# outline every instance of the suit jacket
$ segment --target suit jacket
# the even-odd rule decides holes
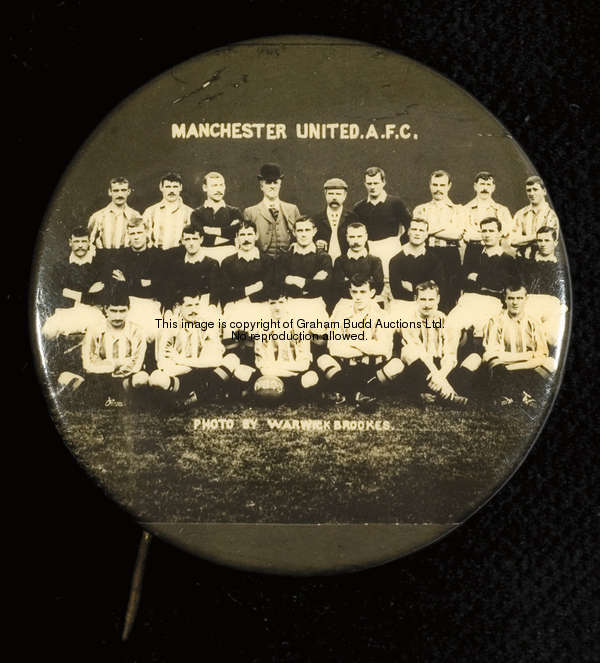
[[[360,219],[352,209],[344,209],[337,228],[337,233],[341,254],[346,254],[348,247],[346,236],[346,229],[349,224],[355,222],[360,222]],[[327,208],[317,214],[311,217],[316,225],[317,232],[313,241],[322,240],[326,241],[329,249],[329,245],[331,238],[331,227],[327,215]]]
[[[276,222],[264,201],[259,203],[244,210],[244,219],[252,221],[256,224],[258,233],[258,240],[257,244],[260,250],[272,256],[276,256],[283,251],[287,250],[292,242],[294,222],[301,215],[297,206],[280,200],[279,216]]]

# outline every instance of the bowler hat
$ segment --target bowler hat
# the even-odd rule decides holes
[[[283,174],[279,165],[274,163],[268,163],[261,166],[260,172],[258,176],[259,181],[260,180],[274,181],[283,177]]]

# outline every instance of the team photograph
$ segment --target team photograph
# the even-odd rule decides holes
[[[152,144],[143,154],[124,157],[116,145],[98,167],[92,144],[51,206],[45,231],[44,268],[34,297],[42,363],[55,407],[62,409],[64,433],[74,454],[113,496],[145,522],[458,523],[483,500],[523,455],[549,405],[559,370],[570,305],[560,226],[543,181],[526,162],[519,172],[505,168],[513,147],[469,147],[451,141],[446,155],[415,140],[403,155],[397,145],[382,141],[367,145],[296,142],[290,153],[282,145],[268,150],[253,140],[241,145],[224,136],[206,147],[166,137],[164,155]],[[443,140],[443,131],[429,118],[429,141]]]

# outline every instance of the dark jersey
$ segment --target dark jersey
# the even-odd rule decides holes
[[[296,253],[292,248],[279,256],[276,262],[275,273],[278,282],[283,284],[285,296],[296,298],[307,298],[326,297],[331,286],[332,268],[331,257],[325,252],[313,252],[305,254]],[[284,283],[286,276],[296,276],[306,279],[303,288],[297,285]],[[327,275],[325,279],[314,279],[315,275],[323,270]]]
[[[333,295],[336,301],[342,298],[349,298],[349,284],[352,277],[357,274],[364,278],[371,277],[376,294],[380,294],[383,288],[384,278],[381,258],[367,254],[368,255],[356,259],[350,258],[346,255],[341,255],[336,259],[333,270]]]
[[[369,240],[375,241],[391,237],[398,236],[400,224],[406,230],[410,222],[411,217],[405,205],[401,199],[395,196],[388,195],[385,201],[374,205],[368,202],[367,199],[362,200],[354,206],[354,211],[361,221],[367,228]]]
[[[101,260],[97,254],[90,263],[80,264],[69,262],[69,254],[63,260],[53,268],[48,287],[49,294],[48,299],[44,304],[51,314],[57,308],[68,308],[78,301],[85,304],[98,304],[97,296],[89,293],[89,289],[94,283],[102,280]]]
[[[217,261],[205,255],[199,262],[185,262],[186,251],[183,246],[167,250],[164,256],[164,275],[159,281],[158,285],[159,299],[166,308],[171,308],[181,295],[194,296],[201,296],[209,294],[209,303],[217,306],[219,299],[219,265]]]
[[[435,253],[427,250],[424,254],[419,256],[407,255],[403,252],[397,253],[389,262],[389,282],[392,295],[395,299],[406,300],[413,300],[416,285],[431,280],[435,281],[442,294],[445,283],[444,271],[441,261]],[[406,290],[402,284],[402,280],[412,284],[412,290]]]
[[[495,296],[501,299],[503,291],[507,284],[516,274],[516,261],[512,256],[506,253],[489,256],[481,250],[465,256],[465,261],[463,265],[463,288],[466,292]],[[468,278],[470,273],[474,273],[478,276],[474,281]]]
[[[112,271],[119,270],[123,274],[129,295],[140,298],[151,298],[159,300],[163,292],[165,281],[170,278],[164,267],[165,252],[161,249],[154,247],[147,248],[142,251],[134,251],[131,247],[121,249],[104,250],[105,260],[103,267],[105,274],[104,283],[108,285],[116,281]]]
[[[250,302],[263,302],[268,299],[270,287],[273,283],[274,273],[273,259],[266,254],[261,253],[259,258],[247,261],[236,254],[226,257],[221,264],[219,276],[220,286],[220,301],[223,306],[230,302],[234,302],[246,297],[245,288],[259,281],[263,283],[261,290],[249,296]]]
[[[226,205],[215,212],[212,208],[201,206],[192,211],[191,218],[192,223],[207,227],[220,229],[220,235],[205,233],[203,245],[209,247],[219,245],[232,244],[240,223],[243,218],[242,212],[236,207]],[[215,242],[217,236],[227,240],[227,242]]]
[[[550,295],[556,297],[562,301],[566,300],[565,285],[565,274],[560,262],[546,261],[537,261],[533,258],[527,259],[521,258],[519,261],[520,272],[527,289],[528,293]]]

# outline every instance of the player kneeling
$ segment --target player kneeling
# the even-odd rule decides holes
[[[489,321],[484,337],[484,349],[483,360],[489,369],[490,385],[495,404],[500,405],[509,405],[519,399],[526,407],[537,407],[537,399],[544,396],[546,380],[554,370],[554,360],[549,356],[547,344],[542,325],[537,318],[527,313],[525,309],[527,294],[526,288],[520,282],[506,286],[505,293],[506,308],[497,316]]]
[[[481,364],[481,357],[473,352],[457,367],[457,352],[458,335],[456,331],[447,325],[447,316],[438,309],[440,298],[438,285],[431,280],[415,286],[415,299],[416,307],[414,313],[405,321],[408,325],[401,328],[402,347],[400,352],[403,368],[402,384],[415,394],[420,394],[423,402],[433,402],[437,399],[465,405],[469,400],[464,394],[469,391],[475,373]]]
[[[318,366],[325,376],[330,398],[337,406],[351,400],[359,410],[367,412],[375,409],[379,387],[395,377],[402,368],[400,360],[390,360],[392,353],[393,335],[389,327],[388,317],[375,300],[376,290],[370,277],[365,278],[356,273],[350,280],[349,291],[351,299],[341,299],[331,315],[331,323],[339,323],[338,332],[333,325],[328,342],[328,353],[321,356],[317,361]]]
[[[128,390],[147,386],[149,377],[142,369],[146,351],[145,335],[137,325],[128,320],[129,306],[129,297],[125,291],[117,288],[107,295],[107,303],[104,309],[105,319],[101,324],[87,329],[82,344],[82,354],[83,376],[68,371],[61,373],[57,381],[65,390],[74,391],[83,387],[87,391],[100,392],[107,407],[124,405],[122,398]]]
[[[213,400],[215,396],[223,392],[226,384],[239,366],[239,359],[233,354],[224,355],[224,347],[221,343],[216,311],[215,307],[204,302],[200,296],[179,295],[171,320],[165,320],[157,342],[156,359],[158,368],[150,376],[149,383],[152,387],[183,396],[185,404],[190,405],[198,401]]]
[[[304,398],[313,392],[319,381],[317,373],[310,369],[312,359],[310,339],[310,333],[296,330],[290,322],[287,297],[277,288],[273,288],[268,301],[268,307],[272,330],[260,334],[260,339],[255,340],[255,364],[260,374],[254,385],[254,391],[257,397],[268,400],[276,400],[286,394],[286,400],[292,400],[299,397]]]

